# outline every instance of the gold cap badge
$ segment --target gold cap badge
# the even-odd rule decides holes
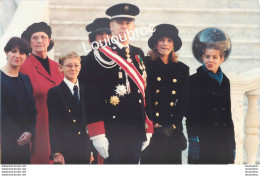
[[[124,5],[124,10],[127,11],[129,10],[129,6],[127,4],[125,7]]]

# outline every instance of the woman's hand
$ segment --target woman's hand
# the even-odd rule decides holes
[[[24,132],[19,138],[17,141],[17,142],[19,146],[23,146],[27,144],[30,140],[32,136],[32,134],[28,132]]]

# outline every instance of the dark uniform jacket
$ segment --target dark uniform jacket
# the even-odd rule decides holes
[[[190,102],[187,115],[187,128],[189,137],[199,136],[200,150],[201,151],[200,158],[200,162],[205,164],[214,163],[233,163],[234,160],[233,151],[235,149],[234,128],[231,113],[230,87],[230,83],[228,78],[223,73],[223,79],[221,85],[216,81],[212,78],[204,71],[202,67],[197,68],[197,73],[191,76],[191,89]]]
[[[47,95],[48,95],[47,103],[49,112],[49,133],[50,139],[51,153],[61,153],[64,157],[66,164],[85,164],[89,163],[90,155],[90,141],[88,133],[86,127],[86,122],[87,120],[85,110],[84,93],[84,89],[80,84],[80,104],[77,103],[70,90],[66,83],[63,81],[61,84],[49,90]]]
[[[115,92],[117,85],[126,85],[126,78],[124,70],[121,70],[123,78],[119,78],[119,66],[117,65],[112,68],[105,68],[97,62],[92,51],[86,57],[82,57],[82,68],[78,79],[85,85],[86,99],[86,107],[88,119],[88,126],[90,137],[105,133],[108,139],[115,139],[118,141],[146,141],[145,116],[145,111],[149,118],[151,114],[148,89],[145,90],[146,98],[146,110],[144,107],[144,101],[141,93],[136,85],[129,76],[128,78],[130,85],[131,93],[120,97]],[[130,45],[130,57],[138,71],[142,74],[142,72],[139,68],[137,61],[135,59],[135,55],[140,55],[141,58],[144,58],[143,50]],[[111,45],[112,50],[117,52],[117,54],[126,59],[125,53],[115,44]],[[117,95],[119,98],[120,102],[115,106],[110,103],[111,97]],[[108,61],[112,60],[106,57],[103,53],[99,52],[102,58]]]
[[[30,164],[30,143],[23,146],[19,146],[17,142],[19,138],[24,132],[28,132],[32,134],[32,141],[35,137],[35,132],[36,116],[37,114],[35,102],[33,96],[33,88],[30,80],[28,76],[21,73],[20,72],[17,78],[10,77],[5,74],[1,70],[1,154],[2,164]]]

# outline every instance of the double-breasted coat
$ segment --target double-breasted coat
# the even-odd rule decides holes
[[[124,96],[118,96],[115,91],[118,85],[122,85],[126,86],[126,76],[124,71],[117,64],[111,68],[106,68],[100,65],[100,63],[96,60],[92,50],[86,57],[82,57],[83,62],[81,72],[79,76],[79,79],[85,87],[86,97],[86,110],[88,118],[88,128],[90,137],[105,133],[108,140],[125,141],[138,141],[142,142],[146,140],[145,113],[146,113],[149,118],[151,114],[148,89],[145,90],[146,98],[146,109],[144,106],[143,96],[136,85],[129,76],[128,78],[130,85],[130,94],[124,94]],[[130,58],[132,58],[134,65],[141,74],[142,73],[136,60],[134,56],[138,55],[142,58],[144,58],[143,50],[130,45]],[[124,59],[126,59],[125,53],[116,45],[112,43],[111,49]],[[114,105],[111,102],[111,97],[117,95],[119,99],[118,104]],[[101,56],[105,61],[109,62],[112,60],[103,54],[104,53],[99,52]],[[119,75],[121,71],[121,78]],[[149,130],[151,130],[150,126]]]
[[[32,149],[31,162],[33,164],[50,164],[53,162],[49,158],[50,154],[49,131],[48,120],[47,97],[47,93],[49,89],[60,84],[63,79],[63,74],[60,73],[58,67],[58,63],[55,62],[48,58],[49,64],[50,74],[46,71],[39,61],[31,53],[30,55],[23,64],[20,69],[21,72],[29,76],[30,79],[33,86],[33,91],[34,89],[33,95],[36,103],[37,113],[37,119],[35,135],[35,140],[32,145]]]
[[[87,130],[86,125],[87,119],[85,111],[85,103],[84,96],[85,96],[83,87],[80,84],[80,103],[78,104],[75,99],[64,80],[61,84],[56,87],[52,88],[48,91],[47,100],[47,104],[49,112],[49,129],[51,152],[52,154],[61,153],[64,157],[66,164],[89,164],[90,156],[90,141]]]
[[[187,115],[187,122],[186,120],[188,135],[190,137],[199,136],[200,152],[200,156],[199,163],[204,164],[225,164],[234,162],[234,155],[233,151],[235,150],[234,127],[231,115],[230,85],[229,79],[223,73],[223,78],[220,86],[219,83],[208,75],[206,71],[204,71],[202,67],[199,67],[194,75],[191,76],[191,86],[190,101],[188,110]]]
[[[168,64],[164,64],[162,60],[158,58],[152,61],[150,57],[147,57],[148,85],[151,97],[152,113],[152,119],[154,124],[159,124],[161,128],[167,127],[171,127],[175,128],[171,136],[165,141],[162,135],[156,133],[161,133],[155,127],[155,133],[151,140],[151,143],[144,152],[143,157],[143,163],[147,163],[162,164],[164,163],[173,164],[181,163],[181,151],[186,148],[186,139],[183,133],[182,121],[187,109],[190,83],[189,76],[189,67],[181,62],[174,62],[169,58]]]

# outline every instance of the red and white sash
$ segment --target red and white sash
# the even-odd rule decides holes
[[[144,107],[146,107],[145,96],[145,82],[143,78],[139,72],[134,65],[134,64],[128,62],[123,58],[116,53],[117,52],[111,51],[113,50],[109,47],[107,46],[105,47],[100,47],[99,50],[100,51],[104,54],[109,58],[112,60],[113,60],[126,72],[138,87],[142,94],[144,103]],[[149,123],[146,125],[150,126],[149,122],[150,123],[152,123],[146,115],[146,123]]]

